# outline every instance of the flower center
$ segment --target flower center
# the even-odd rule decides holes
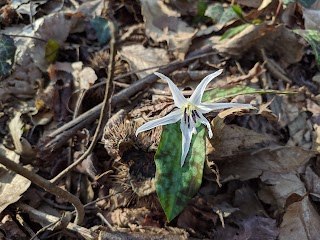
[[[185,104],[182,109],[183,109],[184,113],[184,123],[187,124],[188,124],[188,128],[190,128],[190,119],[192,116],[192,118],[195,124],[197,120],[197,118],[200,118],[199,113],[197,111],[197,107],[189,102]]]

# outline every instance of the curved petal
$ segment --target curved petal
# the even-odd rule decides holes
[[[213,135],[210,123],[209,122],[202,114],[203,113],[198,113],[200,118],[201,123],[205,125],[206,125],[206,126],[208,130],[209,138],[212,138]]]
[[[204,114],[209,112],[211,111],[223,109],[227,108],[240,107],[248,108],[252,108],[254,107],[250,104],[232,103],[221,103],[203,104],[201,102],[201,104],[197,106],[200,110],[200,112]]]
[[[221,69],[205,77],[200,83],[195,90],[191,96],[189,102],[195,105],[199,105],[201,102],[204,91],[210,81],[212,80],[223,72],[223,70]]]
[[[192,129],[187,127],[189,126],[183,122],[185,121],[181,121],[180,127],[182,132],[182,146],[181,163],[181,167],[183,166],[187,155],[189,151],[192,137]]]
[[[171,91],[174,101],[175,105],[179,108],[181,108],[187,101],[186,99],[178,88],[172,81],[171,79],[160,73],[157,72],[153,73],[158,76],[160,78],[167,82]]]
[[[136,136],[141,132],[146,131],[158,126],[175,123],[181,119],[183,115],[180,109],[178,109],[170,113],[164,117],[150,121],[146,123],[139,127],[136,131]]]

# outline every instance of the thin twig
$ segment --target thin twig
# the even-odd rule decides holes
[[[100,112],[102,107],[102,102],[100,104],[91,109],[49,134],[47,138],[51,140],[45,144],[44,148],[53,151],[57,149],[66,143],[77,131],[93,121],[97,118]],[[148,90],[149,87],[159,79],[155,74],[151,74],[146,77],[132,84],[126,89],[124,89],[112,97],[111,105],[114,106],[120,105],[121,103],[126,102],[133,96],[139,92]],[[203,54],[201,51],[201,54],[197,55],[191,53],[190,55],[191,57],[185,60],[171,63],[167,66],[157,71],[166,75],[177,69],[182,67],[194,60],[212,55],[217,53],[211,52]]]
[[[110,56],[108,70],[108,75],[106,79],[105,93],[100,113],[100,116],[96,130],[90,145],[83,155],[73,163],[70,165],[50,181],[53,183],[55,183],[64,176],[75,167],[82,162],[85,158],[89,156],[93,150],[98,140],[98,137],[102,131],[105,123],[110,118],[111,110],[111,97],[113,93],[113,82],[115,61],[116,49],[116,45],[117,31],[115,25],[115,20],[112,15],[111,10],[112,10],[110,0],[109,4],[107,12],[108,12],[109,27],[111,36],[110,43]]]
[[[102,214],[98,212],[97,215],[110,229],[112,231],[114,231],[114,229],[110,223],[108,221]]]
[[[21,209],[25,211],[34,219],[43,222],[43,221],[47,221],[49,225],[45,227],[47,229],[52,226],[60,221],[60,218],[44,213],[33,208],[26,204],[22,203],[17,203],[17,206]],[[77,225],[73,223],[69,222],[66,228],[71,231],[76,232],[82,236],[87,239],[97,239],[98,235],[93,232],[92,232],[86,228]]]
[[[58,197],[67,201],[71,203],[75,208],[76,212],[76,216],[75,223],[80,225],[83,221],[85,212],[84,213],[84,208],[82,204],[78,198],[70,193],[64,190],[47,180],[43,178],[35,173],[20,165],[2,155],[0,155],[0,163],[10,170],[11,170],[16,173],[19,174],[28,179],[33,183]]]

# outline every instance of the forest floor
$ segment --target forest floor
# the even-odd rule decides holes
[[[279,239],[320,239],[320,90],[320,3],[316,1],[276,1],[258,0],[212,1],[162,0],[158,1],[48,0],[39,1],[17,0],[1,0],[0,5],[0,217],[0,239]],[[136,135],[137,128],[146,122],[166,115],[174,109],[174,100],[166,82],[155,75],[156,70],[171,78],[186,97],[190,96],[203,78],[221,68],[224,72],[209,83],[206,89],[230,102],[250,104],[254,107],[249,109],[210,112],[204,116],[210,121],[213,134],[211,139],[204,135],[205,147],[200,151],[201,160],[199,184],[182,206],[178,200],[168,205],[177,212],[168,223],[167,206],[163,202],[175,196],[159,191],[161,167],[154,159],[156,151],[179,152],[180,146],[160,150],[162,126]],[[173,181],[168,187],[172,190],[181,184]],[[170,174],[173,180],[177,173],[173,169]]]

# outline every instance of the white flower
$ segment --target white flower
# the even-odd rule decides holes
[[[182,134],[182,144],[181,167],[184,163],[189,150],[192,137],[192,134],[196,133],[196,129],[195,124],[198,119],[202,124],[205,124],[208,130],[209,138],[212,138],[213,135],[210,124],[206,118],[202,115],[211,111],[218,110],[226,108],[239,107],[253,107],[249,104],[227,103],[200,103],[205,89],[209,82],[222,73],[223,70],[218,70],[204,78],[197,87],[189,99],[186,99],[178,88],[169,78],[162,74],[157,72],[153,73],[168,83],[170,90],[171,90],[175,105],[178,109],[161,118],[147,122],[137,129],[136,134],[137,135],[141,132],[146,131],[158,126],[176,123],[181,120],[180,126]]]

